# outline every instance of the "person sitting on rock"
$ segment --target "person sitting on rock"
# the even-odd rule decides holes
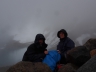
[[[60,64],[66,64],[67,63],[66,56],[68,50],[70,50],[75,47],[75,43],[68,37],[68,32],[67,34],[66,30],[62,29],[59,31],[58,30],[57,37],[60,38],[60,41],[57,46],[57,51],[60,53],[61,57]]]
[[[47,48],[47,44],[45,42],[45,38],[43,34],[37,34],[35,38],[35,39],[34,43],[30,45],[27,49],[27,50],[24,55],[22,61],[26,61],[35,62],[42,62],[42,61],[45,57],[47,53],[48,55],[48,52],[46,48]]]

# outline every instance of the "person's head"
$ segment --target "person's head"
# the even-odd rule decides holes
[[[43,34],[37,34],[35,38],[34,44],[35,43],[37,43],[41,44],[45,43],[45,38]]]
[[[61,39],[63,38],[66,38],[68,35],[66,31],[67,30],[61,29],[59,32],[58,30],[57,37]]]
[[[65,37],[64,33],[62,31],[61,33],[60,31],[59,36],[61,39]]]

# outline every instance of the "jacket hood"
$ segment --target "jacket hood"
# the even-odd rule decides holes
[[[43,34],[37,34],[35,38],[35,39],[34,43],[38,43],[39,40],[42,39],[44,40],[44,44],[45,42],[45,38]]]
[[[66,30],[65,29],[61,29],[59,32],[58,30],[57,37],[60,38],[59,35],[60,32],[63,32],[66,38],[68,35],[68,34]]]

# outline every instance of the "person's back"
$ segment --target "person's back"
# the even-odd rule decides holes
[[[41,34],[37,34],[35,38],[35,39],[34,43],[30,45],[27,49],[27,50],[24,55],[22,61],[26,61],[35,62],[42,62],[42,61],[46,55],[47,53],[48,55],[47,48],[46,50],[47,44],[45,42],[45,37]]]
[[[62,29],[59,31],[58,31],[57,35],[59,39],[60,37],[60,41],[57,46],[57,49],[61,56],[61,58],[60,63],[64,64],[67,63],[66,60],[66,54],[68,50],[70,50],[75,47],[75,43],[69,38],[67,33],[66,30]]]

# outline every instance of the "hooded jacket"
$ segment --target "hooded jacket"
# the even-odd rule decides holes
[[[61,53],[61,57],[65,58],[64,57],[66,58],[66,54],[68,50],[70,50],[75,47],[75,43],[68,37],[68,32],[67,34],[66,30],[62,29],[59,31],[58,30],[57,37],[60,38],[60,41],[57,46],[57,51],[58,49]],[[62,39],[59,37],[60,32],[63,32],[65,37]]]
[[[42,61],[46,55],[45,56],[44,51],[48,50],[46,49],[47,45],[45,42],[45,37],[41,34],[37,34],[35,38],[35,39],[34,43],[30,45],[27,49],[27,50],[24,55],[22,61],[26,61],[37,62],[42,62]],[[41,39],[43,39],[44,43],[43,41],[42,47],[39,43],[40,38]]]

